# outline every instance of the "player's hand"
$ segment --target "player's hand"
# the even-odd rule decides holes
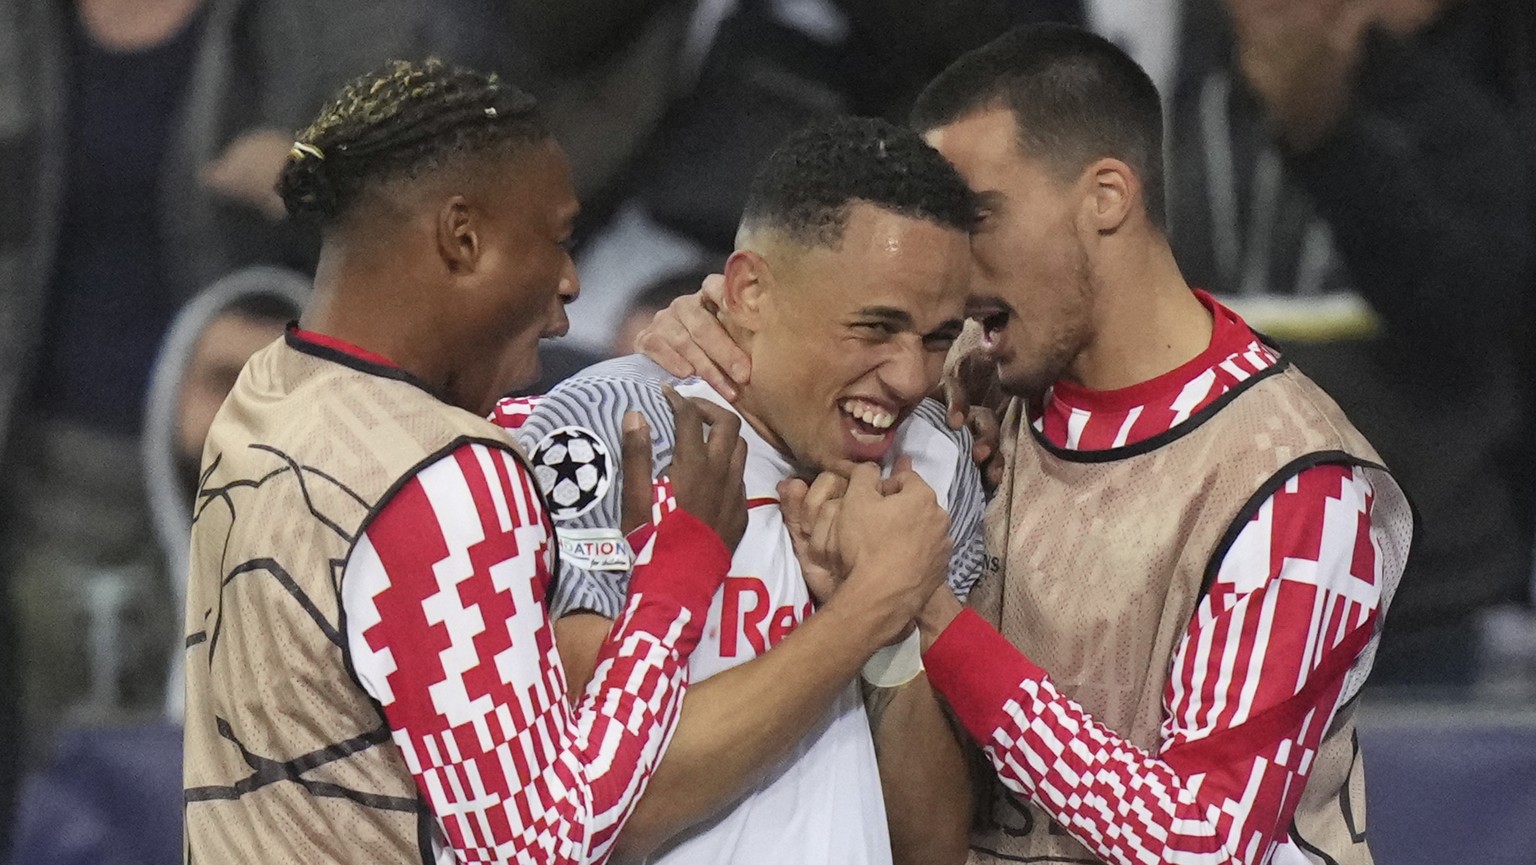
[[[883,482],[876,467],[867,463],[856,466],[828,526],[812,529],[813,543],[830,543],[831,548],[818,553],[826,559],[838,562],[848,575],[832,601],[847,598],[855,611],[873,617],[881,644],[897,639],[909,629],[915,617],[946,576],[952,549],[949,515],[938,503],[934,491],[912,470],[909,463],[901,463]],[[825,510],[817,516],[818,523],[828,514]]]
[[[965,428],[974,408],[986,408],[995,412],[1004,402],[995,364],[990,356],[978,347],[957,356],[953,356],[947,361],[941,377],[940,386],[948,412],[948,423],[952,429]]]
[[[683,397],[669,386],[663,391],[674,413],[676,433],[674,456],[668,474],[678,506],[709,525],[733,552],[740,541],[747,523],[747,510],[743,476],[747,447],[740,435],[740,417],[726,408],[702,399]]]
[[[781,512],[808,589],[819,604],[824,604],[830,599],[847,573],[830,539],[835,529],[840,501],[848,486],[847,479],[832,472],[824,472],[810,484],[799,478],[786,479],[778,485]]]
[[[217,158],[202,167],[199,180],[208,189],[224,197],[253,207],[271,219],[278,220],[285,216],[284,205],[275,188],[293,143],[291,134],[272,129],[254,129],[244,133],[229,144]]]
[[[699,376],[733,403],[739,395],[739,385],[749,381],[751,367],[749,357],[731,338],[719,320],[718,313],[724,296],[724,278],[717,273],[706,278],[700,292],[678,298],[654,317],[652,323],[637,336],[634,348],[657,363],[673,375],[680,377]]]
[[[1005,461],[1002,451],[1000,422],[996,413],[990,408],[978,406],[971,408],[965,425],[973,437],[971,458],[980,471],[986,492],[990,495],[1001,483],[1005,470]]]
[[[1363,49],[1363,37],[1381,3],[1375,0],[1225,0],[1235,36],[1238,65],[1251,90],[1258,96],[1276,132],[1294,151],[1306,153],[1323,143],[1348,113],[1355,75]]]
[[[620,530],[626,537],[638,528],[651,522],[653,511],[653,469],[651,431],[643,414],[637,410],[624,413],[621,430],[622,490]]]

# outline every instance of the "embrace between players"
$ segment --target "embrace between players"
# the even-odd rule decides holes
[[[315,298],[297,327],[252,360],[209,435],[188,600],[187,839],[188,861],[813,863],[1044,862],[1370,862],[1353,710],[1411,541],[1412,515],[1394,479],[1333,403],[1229,310],[1183,283],[1163,235],[1160,102],[1147,76],[1109,42],[1067,27],[1016,30],[957,61],[918,98],[912,132],[877,120],[829,120],[785,140],[754,179],[733,254],[701,294],[678,301],[640,338],[648,354],[601,363],[535,400],[496,400],[534,375],[538,338],[563,333],[577,278],[563,245],[576,211],[563,158],[521,93],[463,70],[403,64],[354,84],[296,144],[281,186],[291,210],[313,212],[326,228]],[[951,406],[928,400],[946,379]]]

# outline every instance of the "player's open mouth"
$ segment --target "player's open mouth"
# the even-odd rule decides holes
[[[1010,319],[1010,312],[1006,309],[997,309],[978,317],[983,330],[982,349],[990,351],[995,349],[1000,342],[1000,338]]]
[[[972,296],[967,303],[966,317],[976,321],[981,325],[983,338],[981,348],[989,352],[996,350],[999,346],[1003,333],[1010,321],[1012,313],[1011,307],[1000,298],[988,296]]]
[[[839,407],[848,423],[851,435],[860,443],[873,445],[883,442],[890,434],[899,417],[899,412],[873,402],[857,398],[850,398],[839,401]]]

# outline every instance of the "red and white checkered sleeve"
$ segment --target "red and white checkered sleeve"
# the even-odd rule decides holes
[[[1383,568],[1404,565],[1371,520],[1376,494],[1365,470],[1328,465],[1306,469],[1266,500],[1221,561],[1217,579],[1176,650],[1165,696],[1161,745],[1155,754],[1141,750],[1094,720],[984,621],[968,610],[940,636],[925,658],[930,677],[986,752],[1006,787],[1036,803],[1076,838],[1110,863],[1264,863],[1283,841],[1317,749],[1350,681],[1352,689],[1363,679],[1382,601]]]
[[[533,481],[512,454],[480,444],[465,444],[406,481],[369,524],[345,567],[342,588],[348,653],[360,683],[382,706],[396,745],[436,820],[433,854],[439,862],[601,863],[656,765],[676,722],[686,681],[686,659],[699,638],[710,597],[729,566],[729,554],[707,527],[681,512],[658,527],[649,569],[664,572],[649,579],[637,572],[635,589],[603,648],[588,696],[574,708],[564,699],[566,686],[545,605],[552,565],[551,532]]]

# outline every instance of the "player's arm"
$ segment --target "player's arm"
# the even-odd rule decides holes
[[[534,483],[510,452],[468,443],[421,470],[397,491],[368,526],[345,566],[342,586],[348,656],[361,684],[381,705],[395,740],[448,844],[462,857],[494,850],[492,861],[600,862],[606,859],[614,836],[646,784],[679,714],[688,657],[699,638],[710,599],[729,566],[730,553],[710,528],[686,513],[672,513],[657,526],[646,563],[637,569],[628,605],[597,651],[595,683],[587,699],[573,708],[568,704],[544,604],[549,535]]]
[[[887,517],[923,527],[868,554],[840,592],[776,646],[754,660],[722,672],[693,687],[683,705],[681,721],[664,758],[617,844],[624,858],[641,858],[677,833],[709,817],[730,802],[806,736],[871,655],[910,622],[915,610],[943,573],[942,556],[926,567],[934,548],[948,554],[947,517],[928,493],[926,506],[916,488],[902,501],[913,516]],[[810,495],[831,497],[842,493],[834,475]],[[589,640],[596,629],[586,621],[577,627]],[[577,657],[586,651],[578,648],[564,656]],[[859,482],[874,488],[866,476]]]
[[[930,865],[964,861],[969,845],[972,791],[958,730],[953,726],[913,651],[911,667],[902,659],[876,671],[866,671],[864,693],[874,737],[895,865]],[[985,503],[980,474],[972,459],[971,437],[962,431],[945,433],[943,441],[923,446],[917,456],[920,474],[941,481],[950,519],[953,547],[947,584],[937,590],[964,599],[980,572],[983,556],[982,519]],[[936,427],[944,422],[935,416]]]
[[[1365,471],[1340,465],[1307,468],[1268,500],[1241,532],[1219,566],[1218,576],[1176,651],[1165,699],[1162,741],[1155,754],[1142,751],[1099,723],[1053,685],[1049,677],[974,613],[939,595],[919,617],[926,639],[933,639],[924,657],[930,678],[987,755],[1006,787],[1038,804],[1072,835],[1111,864],[1174,859],[1222,863],[1263,863],[1294,814],[1310,765],[1305,755],[1317,749],[1339,705],[1353,696],[1368,671],[1370,654],[1364,651],[1377,632],[1383,588],[1399,575],[1407,553],[1385,529],[1375,489]],[[1404,506],[1395,496],[1385,508]]]
[[[912,681],[899,687],[866,691],[895,865],[939,865],[964,862],[969,845],[968,834],[972,804],[972,792],[962,747],[926,674],[920,672]]]

